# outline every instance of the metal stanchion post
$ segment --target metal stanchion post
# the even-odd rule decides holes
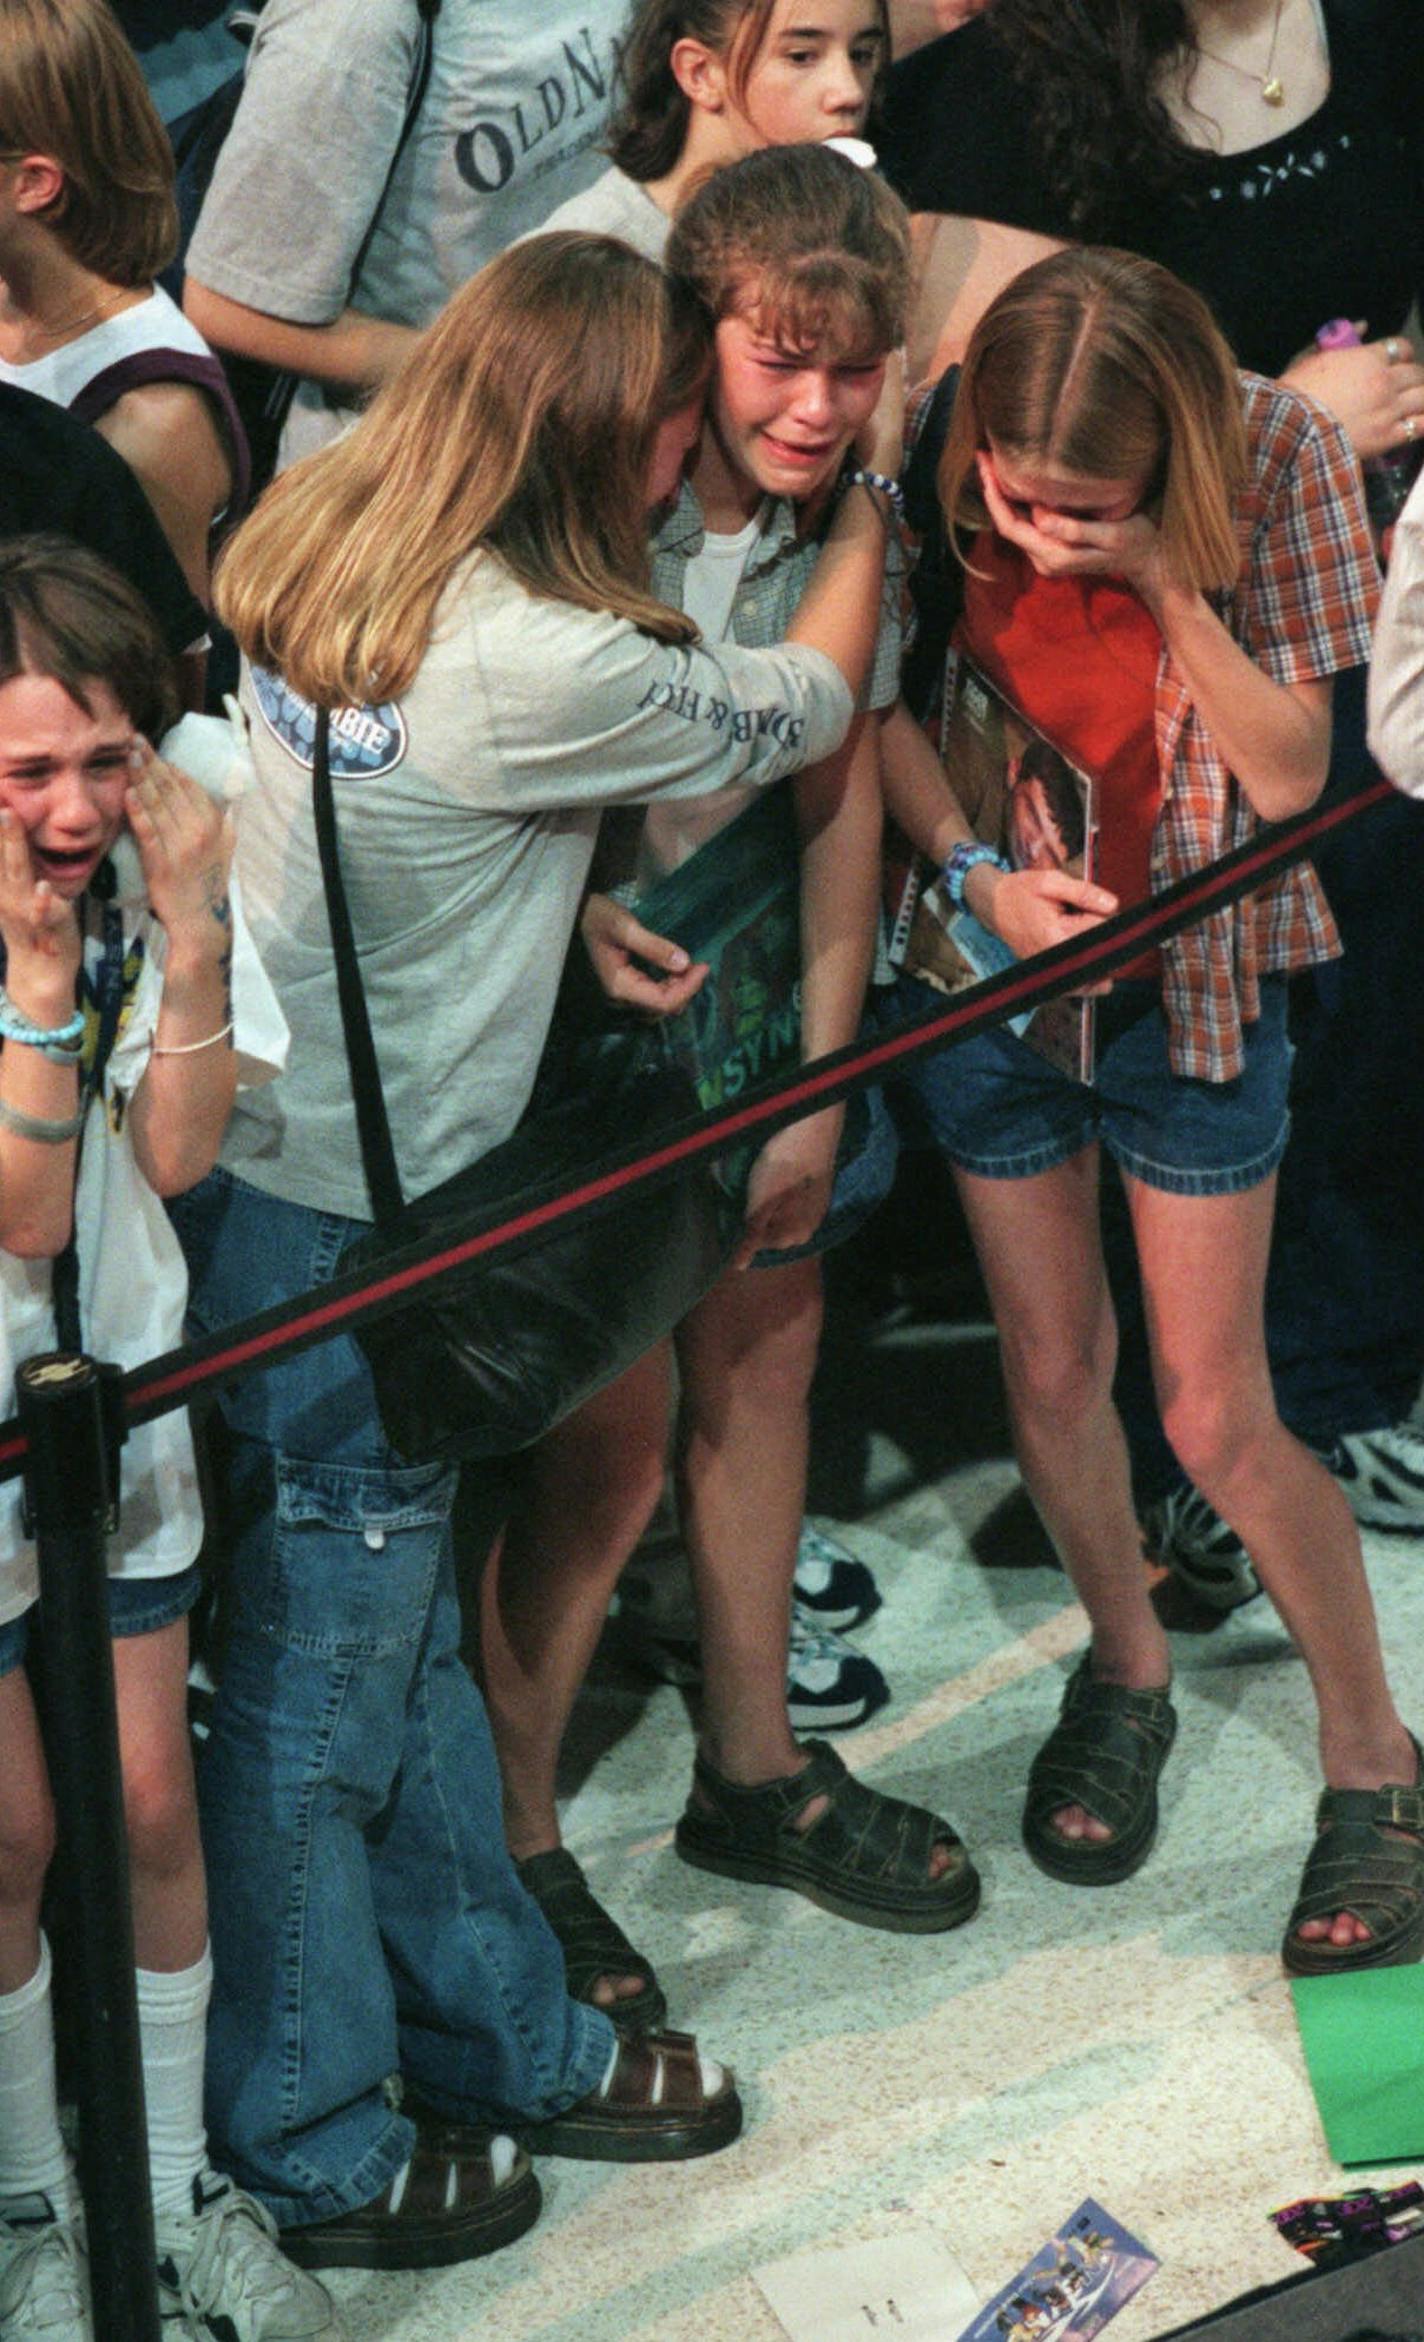
[[[30,1445],[26,1485],[33,1513],[40,1584],[39,1622],[47,1689],[47,1757],[70,1894],[70,1922],[63,1932],[77,2050],[80,2183],[84,2200],[96,2331],[102,2342],[159,2342],[160,2328],[136,2000],[131,1905],[106,1587],[105,1532],[112,1500],[99,1369],[85,1356],[57,1353],[31,1359],[17,1371],[18,1412]]]

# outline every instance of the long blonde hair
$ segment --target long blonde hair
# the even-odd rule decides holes
[[[104,0],[0,0],[0,152],[11,158],[38,152],[61,165],[64,189],[42,217],[77,261],[108,282],[128,288],[149,284],[175,254],[179,242],[172,149],[133,51]]]
[[[1202,298],[1159,264],[1108,248],[1078,248],[1054,254],[1016,276],[979,319],[966,354],[937,482],[950,531],[984,528],[989,520],[978,486],[976,457],[991,441],[1013,457],[1099,478],[1148,476],[1166,553],[1178,578],[1204,592],[1231,587],[1243,560],[1233,505],[1248,475],[1242,393],[1232,354]]]
[[[218,571],[214,604],[250,659],[280,671],[298,693],[328,706],[399,697],[411,684],[429,642],[439,600],[458,565],[479,548],[494,553],[531,593],[618,615],[665,641],[693,639],[693,624],[650,593],[646,477],[658,423],[696,395],[710,368],[710,324],[695,294],[614,238],[559,232],[535,237],[501,254],[455,295],[350,433],[280,476],[226,550]]]

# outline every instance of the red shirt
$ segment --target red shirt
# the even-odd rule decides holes
[[[1155,730],[1155,699],[1162,640],[1155,621],[1132,590],[1110,579],[1039,577],[1023,553],[984,531],[973,543],[959,638],[967,652],[1030,722],[1094,780],[1098,835],[1094,877],[1126,906],[1150,895],[1151,840],[1163,797]],[[1122,972],[1127,977],[1156,977],[1161,957],[1154,950]]]

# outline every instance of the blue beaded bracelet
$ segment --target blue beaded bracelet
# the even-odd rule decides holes
[[[846,474],[846,486],[863,485],[884,495],[897,519],[904,519],[904,495],[899,482],[891,476],[868,468],[858,467]]]
[[[957,910],[965,909],[964,890],[970,871],[978,865],[988,863],[1006,872],[1011,868],[1003,856],[987,845],[979,842],[962,840],[953,847],[942,868],[942,880],[952,906]]]
[[[0,1038],[37,1049],[51,1061],[62,1064],[74,1064],[80,1056],[85,1030],[85,1018],[77,1008],[65,1024],[54,1028],[38,1028],[19,1012],[4,991],[0,989]]]

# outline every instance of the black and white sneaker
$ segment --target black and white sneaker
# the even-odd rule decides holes
[[[1340,1434],[1330,1443],[1309,1443],[1340,1484],[1357,1521],[1362,1527],[1412,1536],[1424,1536],[1424,1427],[1408,1421],[1358,1433]]]
[[[1224,1614],[1252,1600],[1262,1591],[1251,1558],[1241,1541],[1195,1486],[1185,1481],[1164,1498],[1146,1509],[1141,1523],[1147,1552],[1170,1571],[1200,1603]]]
[[[802,1520],[794,1582],[795,1601],[822,1627],[840,1633],[864,1623],[881,1605],[881,1597],[871,1568],[807,1518]]]
[[[872,1660],[839,1635],[826,1630],[798,1598],[793,1599],[787,1672],[787,1711],[793,1732],[820,1732],[857,1727],[886,1704],[890,1695],[885,1676]]]

